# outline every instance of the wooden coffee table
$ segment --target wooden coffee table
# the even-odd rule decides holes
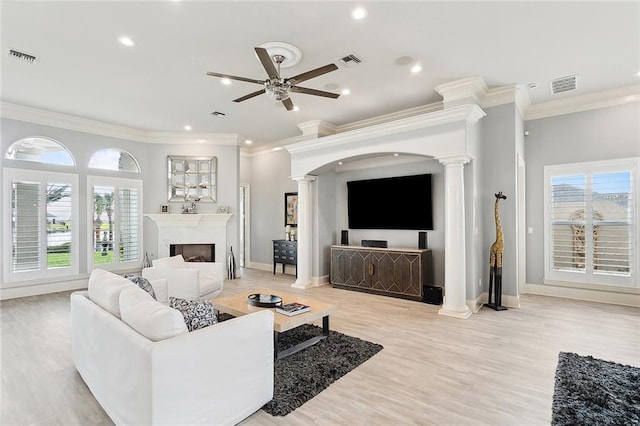
[[[275,359],[282,359],[315,344],[329,335],[329,315],[336,310],[336,306],[306,297],[266,288],[256,288],[235,295],[211,299],[211,303],[216,310],[236,316],[246,315],[260,310],[269,309],[274,310],[274,347]],[[266,308],[250,305],[247,300],[248,296],[255,293],[266,294],[273,294],[281,297],[283,304],[298,302],[311,306],[310,311],[291,317],[275,312],[275,308]],[[313,337],[285,350],[280,350],[279,343],[279,334],[322,318],[322,335]]]

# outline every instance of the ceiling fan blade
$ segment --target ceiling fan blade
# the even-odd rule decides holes
[[[255,51],[257,55],[268,75],[270,79],[279,79],[280,77],[272,59],[266,49],[258,47],[256,46]]]
[[[316,69],[306,72],[290,78],[287,78],[286,81],[293,85],[327,73],[338,69],[337,65],[332,63]]]
[[[290,98],[288,98],[282,101],[282,102],[286,109],[289,111],[293,110],[294,106],[294,105]]]
[[[242,77],[223,74],[219,73],[211,72],[207,72],[207,75],[217,77],[247,82],[259,84],[264,84],[264,81]]]
[[[334,93],[307,88],[295,86],[291,86],[290,89],[291,92],[294,92],[306,94],[319,96],[331,98],[335,99],[339,97],[340,95]]]
[[[264,89],[257,91],[244,96],[237,99],[233,100],[233,102],[241,102],[259,95],[265,93],[265,89]]]

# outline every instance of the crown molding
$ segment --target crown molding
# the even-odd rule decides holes
[[[525,116],[526,121],[584,111],[621,105],[636,102],[640,102],[640,84],[636,84],[594,93],[573,96],[537,104],[530,106],[527,110]]]
[[[191,144],[239,145],[244,138],[238,134],[194,133],[147,131],[114,124],[36,108],[4,102],[0,102],[0,117],[63,129],[122,139],[146,143],[153,143],[170,144],[174,143]]]

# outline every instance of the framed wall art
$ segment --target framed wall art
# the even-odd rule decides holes
[[[298,193],[297,192],[293,193],[285,193],[285,226],[297,227],[298,217]]]

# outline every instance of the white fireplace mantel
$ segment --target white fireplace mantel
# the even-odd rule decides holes
[[[149,219],[156,225],[157,257],[160,258],[169,256],[169,248],[171,244],[190,244],[211,243],[215,244],[215,258],[217,262],[223,262],[226,257],[227,243],[227,224],[232,215],[230,214],[145,214],[144,217]]]
[[[144,217],[147,217],[157,224],[157,226],[177,226],[194,227],[199,226],[201,222],[219,222],[226,226],[226,224],[232,215],[230,214],[168,214],[145,214]]]

